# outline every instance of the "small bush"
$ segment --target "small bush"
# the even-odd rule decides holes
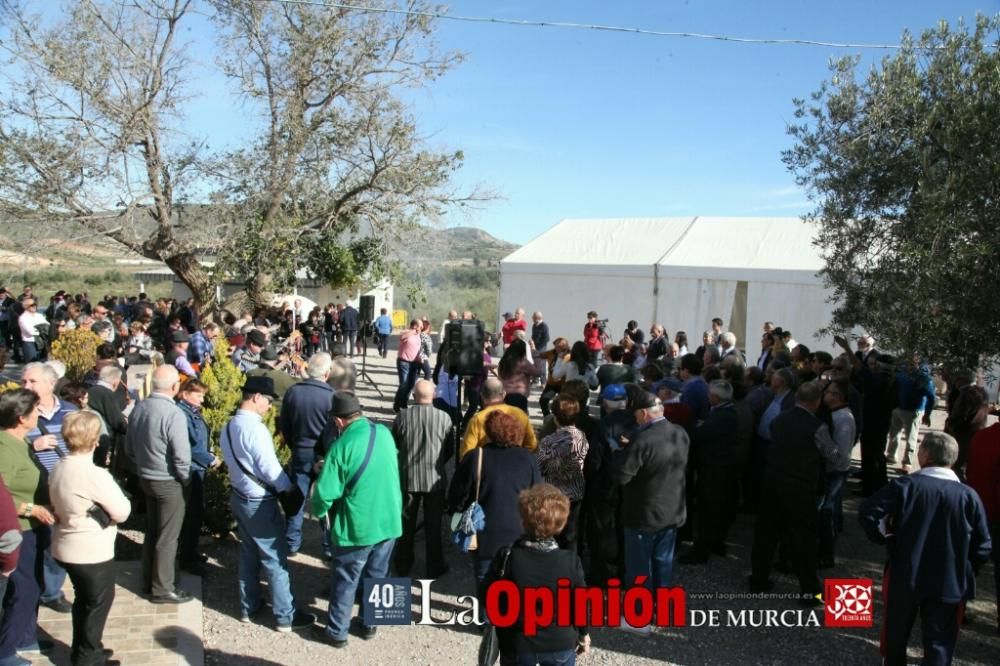
[[[80,329],[74,329],[63,333],[52,343],[49,356],[64,363],[66,367],[66,377],[71,381],[81,381],[88,371],[94,368],[97,360],[97,348],[101,343],[100,337],[88,330]]]

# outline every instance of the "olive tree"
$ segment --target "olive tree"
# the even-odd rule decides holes
[[[831,78],[807,100],[796,100],[796,121],[788,129],[796,144],[782,155],[785,163],[816,204],[807,218],[817,225],[816,243],[826,259],[823,275],[836,303],[831,328],[839,332],[859,325],[876,335],[882,348],[920,354],[940,362],[971,364],[1000,355],[1000,301],[994,298],[1000,261],[1000,58],[997,48],[1000,18],[978,17],[973,26],[958,25],[953,29],[944,22],[916,38],[903,34],[902,48],[866,72],[859,72],[859,59],[851,56],[831,63]]]

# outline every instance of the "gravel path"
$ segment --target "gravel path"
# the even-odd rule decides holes
[[[204,584],[204,632],[206,663],[222,665],[308,665],[333,662],[357,664],[461,664],[474,662],[480,635],[466,628],[426,626],[381,627],[375,640],[365,641],[352,637],[347,648],[339,650],[313,641],[309,632],[288,635],[275,632],[273,618],[264,612],[256,625],[238,623],[238,597],[236,577],[237,545],[233,538],[206,542],[205,551],[212,557]],[[614,629],[594,629],[592,653],[580,663],[603,664],[741,664],[878,663],[878,628],[882,615],[881,603],[876,602],[875,629],[829,629],[822,627],[737,628],[733,627],[658,629],[646,638]],[[730,552],[726,558],[713,558],[708,566],[676,566],[674,583],[688,589],[688,608],[729,610],[754,609],[800,610],[794,600],[694,599],[692,594],[745,593],[753,519],[741,515],[729,534]],[[996,613],[992,566],[987,566],[978,578],[980,598],[968,607],[972,622],[961,630],[955,664],[994,664],[1000,662],[1000,637],[995,632]],[[865,539],[855,519],[858,500],[851,482],[844,507],[846,531],[837,544],[838,566],[824,577],[873,578],[878,596],[884,552]],[[317,556],[321,553],[317,523],[309,522],[301,555],[289,564],[298,602],[325,616],[329,569]],[[435,584],[431,604],[436,618],[458,607],[457,597],[474,591],[471,567],[461,554],[449,547],[445,549],[452,570]],[[381,400],[367,382],[358,386],[368,414],[385,423],[391,419],[390,399],[396,384],[393,357],[386,360],[369,358],[368,372],[383,388],[386,398]],[[791,577],[775,573],[776,593],[796,593],[798,584]],[[911,661],[919,661],[919,626],[911,639]],[[419,614],[419,589],[414,586],[414,613]],[[422,561],[418,560],[413,573],[422,573]],[[824,619],[821,608],[815,612],[821,626]],[[423,548],[419,542],[416,549],[419,558]]]

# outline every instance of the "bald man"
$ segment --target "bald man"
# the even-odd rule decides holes
[[[473,450],[486,443],[485,422],[489,413],[495,410],[500,410],[514,417],[522,426],[524,431],[521,446],[530,450],[537,450],[537,438],[530,424],[527,414],[521,409],[504,403],[506,395],[501,380],[495,377],[491,377],[484,381],[481,391],[483,407],[476,415],[469,420],[459,452],[458,460],[462,459],[469,451]]]
[[[417,524],[417,515],[422,502],[424,507],[426,554],[426,578],[437,578],[448,570],[443,557],[441,518],[444,510],[446,485],[445,466],[453,454],[453,422],[447,413],[432,406],[435,388],[432,382],[419,379],[413,390],[414,404],[396,416],[392,430],[399,456],[399,466],[403,496],[402,516],[403,532],[395,544],[394,563],[399,576],[409,576],[414,562],[414,541]]]
[[[184,603],[193,599],[190,594],[175,587],[175,561],[178,541],[185,511],[184,487],[190,478],[191,450],[185,415],[173,400],[180,387],[179,373],[173,365],[161,365],[154,370],[152,378],[152,392],[148,398],[139,402],[131,415],[127,432],[126,452],[136,465],[141,487],[147,499],[147,520],[142,559],[143,587],[153,603],[168,604]]]

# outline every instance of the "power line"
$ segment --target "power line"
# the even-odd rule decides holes
[[[548,21],[460,15],[434,12],[418,11],[397,8],[371,7],[318,0],[256,0],[260,2],[270,2],[289,5],[303,5],[325,7],[361,12],[405,15],[444,20],[528,27],[577,29],[636,34],[648,36],[699,39],[747,44],[815,46],[835,48],[896,50],[903,48],[901,44],[888,44],[837,42],[803,39],[755,38],[678,31],[661,31],[630,27],[557,21]]]

